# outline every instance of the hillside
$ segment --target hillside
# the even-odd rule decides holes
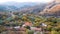
[[[49,16],[60,16],[60,3],[53,2],[49,5],[48,6],[50,7],[46,7],[41,13],[40,11],[40,15]]]

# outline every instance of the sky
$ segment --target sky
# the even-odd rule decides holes
[[[53,0],[0,0],[0,3],[2,3],[10,1],[22,2],[51,2]]]

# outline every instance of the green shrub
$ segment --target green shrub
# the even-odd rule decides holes
[[[28,30],[28,34],[34,34],[34,31],[30,30]]]

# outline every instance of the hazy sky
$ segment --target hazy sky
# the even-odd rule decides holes
[[[0,3],[11,1],[22,2],[49,2],[53,0],[0,0]]]

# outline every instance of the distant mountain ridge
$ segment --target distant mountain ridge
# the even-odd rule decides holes
[[[36,3],[24,3],[12,2],[5,2],[7,3],[0,4],[0,11],[9,11],[7,10],[12,11],[13,11],[24,8],[31,7],[36,5]]]
[[[48,3],[41,3],[29,2],[17,3],[19,2],[5,2],[7,3],[0,4],[0,12],[7,12],[12,11],[16,12],[14,11],[19,12],[29,13],[33,13],[37,14],[44,9],[47,4]]]

